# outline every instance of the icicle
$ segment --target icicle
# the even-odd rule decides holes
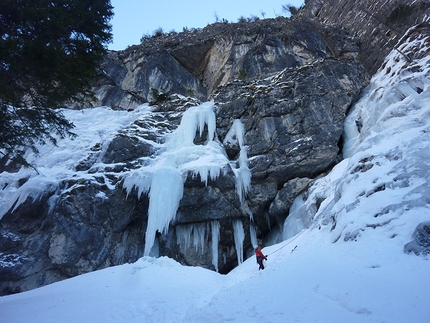
[[[198,166],[193,172],[194,177],[198,174],[200,176],[201,182],[204,182],[206,187],[207,186],[208,178],[212,180],[216,180],[220,175],[221,171],[220,165],[200,165],[202,166]],[[224,163],[220,164],[223,165]]]
[[[214,105],[214,101],[213,100],[209,102],[208,102],[204,105],[203,106],[204,110],[203,111],[204,119],[204,123],[207,125],[208,129],[208,141],[213,141],[215,137],[216,131],[216,118],[215,114],[213,110]],[[204,124],[200,126],[200,136],[202,135]]]
[[[116,265],[120,265],[124,263],[124,255],[126,248],[127,245],[128,231],[124,231],[122,238],[122,242],[121,243],[116,250],[115,253],[114,259],[116,260],[115,263]]]
[[[145,170],[140,169],[130,172],[130,173],[124,180],[123,184],[123,188],[125,188],[127,193],[127,198],[132,191],[134,187],[138,190],[138,194],[137,195],[139,199],[141,195],[145,193],[145,195],[149,191],[152,179],[152,173],[149,172]]]
[[[177,224],[176,229],[177,244],[179,244],[182,248],[187,249],[190,247],[191,236],[193,228],[193,226],[191,225],[178,225]]]
[[[218,271],[218,248],[220,232],[220,225],[219,221],[212,221],[211,223],[212,243],[212,263],[214,266],[217,273]]]
[[[241,149],[238,161],[238,168],[233,170],[236,176],[236,191],[239,197],[240,201],[243,207],[246,195],[249,191],[251,184],[251,173],[248,167],[247,147],[244,144],[244,125],[239,119],[235,119],[225,138],[223,142],[225,144],[238,144]]]
[[[244,126],[242,122],[238,119],[236,119],[233,124],[238,142],[239,143],[239,147],[244,147]]]
[[[232,144],[238,144],[241,149],[244,145],[244,126],[240,119],[235,119],[231,127],[227,133],[223,143],[225,145],[229,143]]]
[[[203,106],[203,109],[200,109],[198,115],[199,123],[199,130],[200,136],[202,136],[204,129],[205,124],[207,125],[208,129],[208,141],[213,141],[215,133],[216,127],[216,121],[215,114],[212,109],[213,105],[213,101],[211,101],[208,106]]]
[[[149,196],[148,223],[146,232],[144,256],[148,256],[154,243],[155,237],[157,231],[165,233],[166,232],[171,221],[175,218],[178,206],[183,194],[183,182],[181,172],[175,168],[171,167],[164,167],[155,171],[152,178]]]
[[[234,234],[234,238],[236,250],[238,261],[238,265],[242,264],[243,262],[243,244],[245,236],[242,221],[240,220],[235,220],[233,223]]]
[[[192,224],[190,225],[180,225],[176,226],[177,243],[184,249],[188,249],[191,245],[191,239],[197,252],[200,247],[203,255],[207,234],[207,228],[206,224]]]
[[[251,172],[248,167],[247,156],[247,148],[245,146],[241,150],[239,160],[239,167],[236,171],[236,190],[242,205],[244,203],[246,195],[249,191],[251,184]]]
[[[216,117],[213,109],[214,103],[211,101],[202,104],[198,106],[192,107],[185,111],[182,117],[180,125],[175,132],[171,134],[169,142],[170,149],[176,149],[180,146],[192,145],[197,131],[198,130],[201,136],[203,132],[206,124],[208,128],[208,141],[213,141],[216,131]]]
[[[222,170],[226,171],[229,162],[224,149],[220,143],[214,140],[216,135],[216,119],[213,100],[191,108],[184,112],[179,127],[168,135],[160,155],[153,159],[153,164],[134,171],[124,178],[123,186],[129,195],[134,188],[138,191],[138,197],[146,193],[149,197],[148,222],[145,239],[145,245],[144,256],[149,255],[154,244],[157,231],[163,233],[167,231],[170,223],[175,217],[183,192],[183,181],[190,172],[195,176],[199,175],[201,180],[206,186],[209,179],[214,180],[218,178]],[[238,163],[240,167],[234,170],[236,177],[239,197],[243,200],[249,189],[251,174],[247,165],[246,149],[244,148]],[[191,242],[191,234],[195,247],[202,246],[206,238],[206,228],[194,227],[190,231],[178,232],[178,243],[188,246]],[[236,120],[232,130],[240,146],[243,147],[243,125],[240,120]],[[198,131],[201,137],[207,126],[207,142],[203,145],[194,145],[194,139]]]
[[[199,247],[201,247],[201,252],[203,255],[204,250],[206,234],[206,225],[204,224],[197,224],[199,225],[194,225],[193,236],[193,240],[196,251],[197,252]]]
[[[251,224],[250,227],[250,233],[251,243],[254,248],[258,246],[258,243],[256,234],[256,230],[254,224]]]

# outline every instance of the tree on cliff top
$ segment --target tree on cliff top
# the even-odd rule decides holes
[[[24,153],[29,147],[37,153],[36,145],[48,141],[56,142],[55,137],[72,135],[73,124],[66,120],[58,108],[69,100],[76,100],[84,94],[90,94],[91,82],[96,75],[99,64],[106,50],[105,46],[112,40],[110,20],[114,14],[109,0],[1,0],[0,5],[0,158],[6,156],[10,159],[25,165]]]

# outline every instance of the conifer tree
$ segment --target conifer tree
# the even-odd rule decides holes
[[[112,7],[109,0],[0,0],[0,158],[5,157],[25,165],[27,164],[23,157],[24,152],[30,148],[37,153],[36,144],[49,141],[56,142],[55,137],[72,135],[73,124],[66,119],[59,109],[69,100],[78,100],[91,92],[91,82],[96,75],[101,60],[106,51],[105,47],[112,39],[110,20],[113,15]]]

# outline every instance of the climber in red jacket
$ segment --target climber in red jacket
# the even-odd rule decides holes
[[[259,265],[259,270],[264,270],[263,260],[267,260],[267,255],[264,255],[259,247],[256,247],[255,250],[256,258],[257,262]]]

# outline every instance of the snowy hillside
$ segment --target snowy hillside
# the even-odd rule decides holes
[[[413,234],[418,224],[430,226],[430,53],[429,39],[423,36],[403,43],[399,50],[391,53],[347,118],[345,125],[344,160],[334,168],[330,174],[316,181],[307,193],[297,198],[284,227],[284,242],[263,248],[263,252],[268,255],[267,268],[260,272],[253,256],[227,275],[223,275],[200,268],[185,267],[168,258],[143,257],[135,263],[114,267],[83,275],[31,291],[0,298],[0,322],[14,323],[85,322],[294,322],[399,322],[428,322],[430,315],[430,265],[428,254],[430,246],[413,242]],[[63,171],[55,174],[55,163],[80,151],[73,151],[65,144],[62,151],[51,157],[52,164],[39,172],[46,175],[46,181],[37,180],[39,187],[53,185],[49,179],[69,175]],[[114,129],[118,122],[129,122],[130,114],[117,115],[106,118],[104,125]],[[109,132],[105,128],[97,130],[100,138],[87,137],[88,140],[100,141]],[[358,116],[363,121],[363,127],[359,135],[353,122]],[[145,113],[143,107],[135,113]]]

